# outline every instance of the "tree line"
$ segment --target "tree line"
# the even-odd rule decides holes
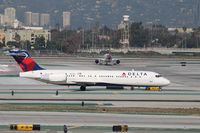
[[[20,48],[31,50],[31,49],[38,50],[56,50],[67,53],[76,53],[80,49],[92,49],[90,48],[98,49],[121,48],[123,44],[120,44],[120,39],[122,35],[122,31],[117,29],[113,29],[106,26],[101,26],[96,25],[91,29],[86,29],[80,28],[72,30],[70,29],[66,29],[62,30],[54,29],[51,30],[51,40],[46,42],[44,37],[37,37],[35,40],[35,44],[31,45],[29,41],[23,42],[20,41],[20,36],[15,35],[17,41],[13,44],[17,47],[22,47]],[[146,27],[140,22],[135,22],[130,24],[130,38],[129,42],[130,42],[129,46],[132,47],[142,48],[153,47],[177,48],[199,48],[200,36],[200,27],[193,29],[193,32],[187,33],[187,27],[182,27],[183,32],[179,32],[177,29],[173,31],[169,31],[168,28],[160,24],[156,25],[151,25],[150,27]]]

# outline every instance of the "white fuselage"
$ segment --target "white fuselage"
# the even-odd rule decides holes
[[[54,84],[65,85],[69,85],[90,86],[108,86],[112,85],[127,86],[142,86],[146,87],[151,86],[160,86],[158,87],[166,86],[170,84],[170,81],[163,77],[157,73],[148,71],[113,71],[83,70],[38,70],[36,71],[22,72],[20,73],[20,77],[30,78],[39,80],[45,82]]]

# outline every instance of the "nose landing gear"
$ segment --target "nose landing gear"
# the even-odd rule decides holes
[[[86,86],[81,86],[80,89],[82,91],[86,91]]]

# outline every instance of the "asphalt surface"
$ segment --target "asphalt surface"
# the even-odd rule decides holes
[[[4,64],[9,65],[9,69],[3,69],[8,71],[1,72],[0,77],[0,104],[9,103],[37,103],[44,102],[49,103],[76,102],[78,103],[83,100],[90,103],[105,105],[107,104],[118,107],[142,107],[165,108],[200,108],[200,81],[199,83],[200,75],[200,59],[164,58],[159,59],[157,58],[127,58],[125,59],[121,58],[121,64],[112,66],[110,65],[96,65],[94,62],[94,58],[85,58],[81,57],[71,58],[62,57],[64,58],[36,58],[36,61],[44,67],[48,69],[76,69],[87,70],[91,69],[96,70],[141,70],[154,71],[159,73],[170,80],[171,84],[160,91],[145,91],[144,88],[136,88],[136,90],[130,90],[130,88],[126,88],[125,90],[107,90],[103,87],[88,87],[86,92],[80,92],[78,87],[57,86],[43,83],[33,80],[20,78],[16,76],[20,70],[12,58],[4,59],[0,59],[0,64]],[[123,123],[136,128],[150,128],[163,129],[162,132],[170,132],[164,129],[179,129],[171,132],[180,133],[179,128],[183,132],[196,132],[194,131],[183,131],[189,129],[198,129],[199,131],[200,120],[199,116],[154,115],[149,115],[103,114],[68,113],[26,112],[0,112],[0,123],[5,124],[20,122],[50,124],[54,125],[68,123],[77,125],[108,126],[115,124],[119,124]],[[187,66],[181,66],[180,62],[187,61]],[[59,90],[59,95],[55,95],[56,90]],[[12,89],[15,93],[12,97],[11,93]],[[155,130],[151,131],[148,132],[161,132]],[[108,132],[107,130],[102,132]],[[136,132],[141,132],[146,130]]]
[[[42,83],[38,81],[18,77],[18,72],[21,71],[15,62],[12,58],[8,57],[8,59],[0,59],[0,64],[4,64],[8,65],[10,71],[4,72],[0,75],[0,100],[6,101],[7,100],[29,100],[29,102],[34,101],[40,100],[45,101],[78,101],[93,101],[99,104],[109,101],[113,106],[132,107],[143,107],[182,108],[198,108],[200,105],[200,91],[199,87],[200,85],[199,81],[200,77],[200,59],[164,58],[121,58],[121,64],[117,65],[96,65],[94,62],[94,58],[73,57],[51,58],[36,58],[36,62],[44,67],[48,69],[75,69],[86,70],[90,69],[97,70],[141,70],[154,71],[159,73],[170,80],[171,82],[170,86],[163,87],[162,91],[157,91],[149,92],[144,90],[144,88],[137,88],[131,91],[129,87],[124,90],[106,90],[105,87],[87,87],[88,91],[84,92],[80,92],[78,86],[69,87],[67,86],[59,86],[48,84]],[[187,61],[187,66],[181,66],[180,62]],[[14,96],[10,95],[12,90],[16,93]],[[56,96],[55,94],[58,89],[60,95]]]
[[[129,114],[131,115],[125,114],[115,114],[93,113],[73,113],[61,112],[57,113],[53,112],[9,112],[5,111],[7,112],[0,112],[0,123],[3,125],[8,125],[11,123],[32,123],[36,124],[38,123],[42,125],[64,125],[66,124],[72,126],[74,125],[79,126],[99,126],[112,127],[112,125],[128,125],[129,127],[142,128],[147,128],[168,129],[200,129],[200,117],[198,116],[190,116],[160,115],[141,115]]]

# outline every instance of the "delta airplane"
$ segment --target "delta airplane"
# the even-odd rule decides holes
[[[27,51],[21,50],[9,50],[9,55],[13,56],[16,61],[19,65],[23,71],[24,72],[20,72],[19,76],[25,78],[29,78],[38,80],[43,82],[60,85],[65,85],[69,86],[73,85],[80,86],[80,91],[85,91],[87,86],[120,86],[141,87],[157,87],[162,88],[160,87],[166,86],[170,84],[170,81],[159,74],[154,72],[146,71],[116,71],[94,70],[48,70],[41,67],[33,60]]]

